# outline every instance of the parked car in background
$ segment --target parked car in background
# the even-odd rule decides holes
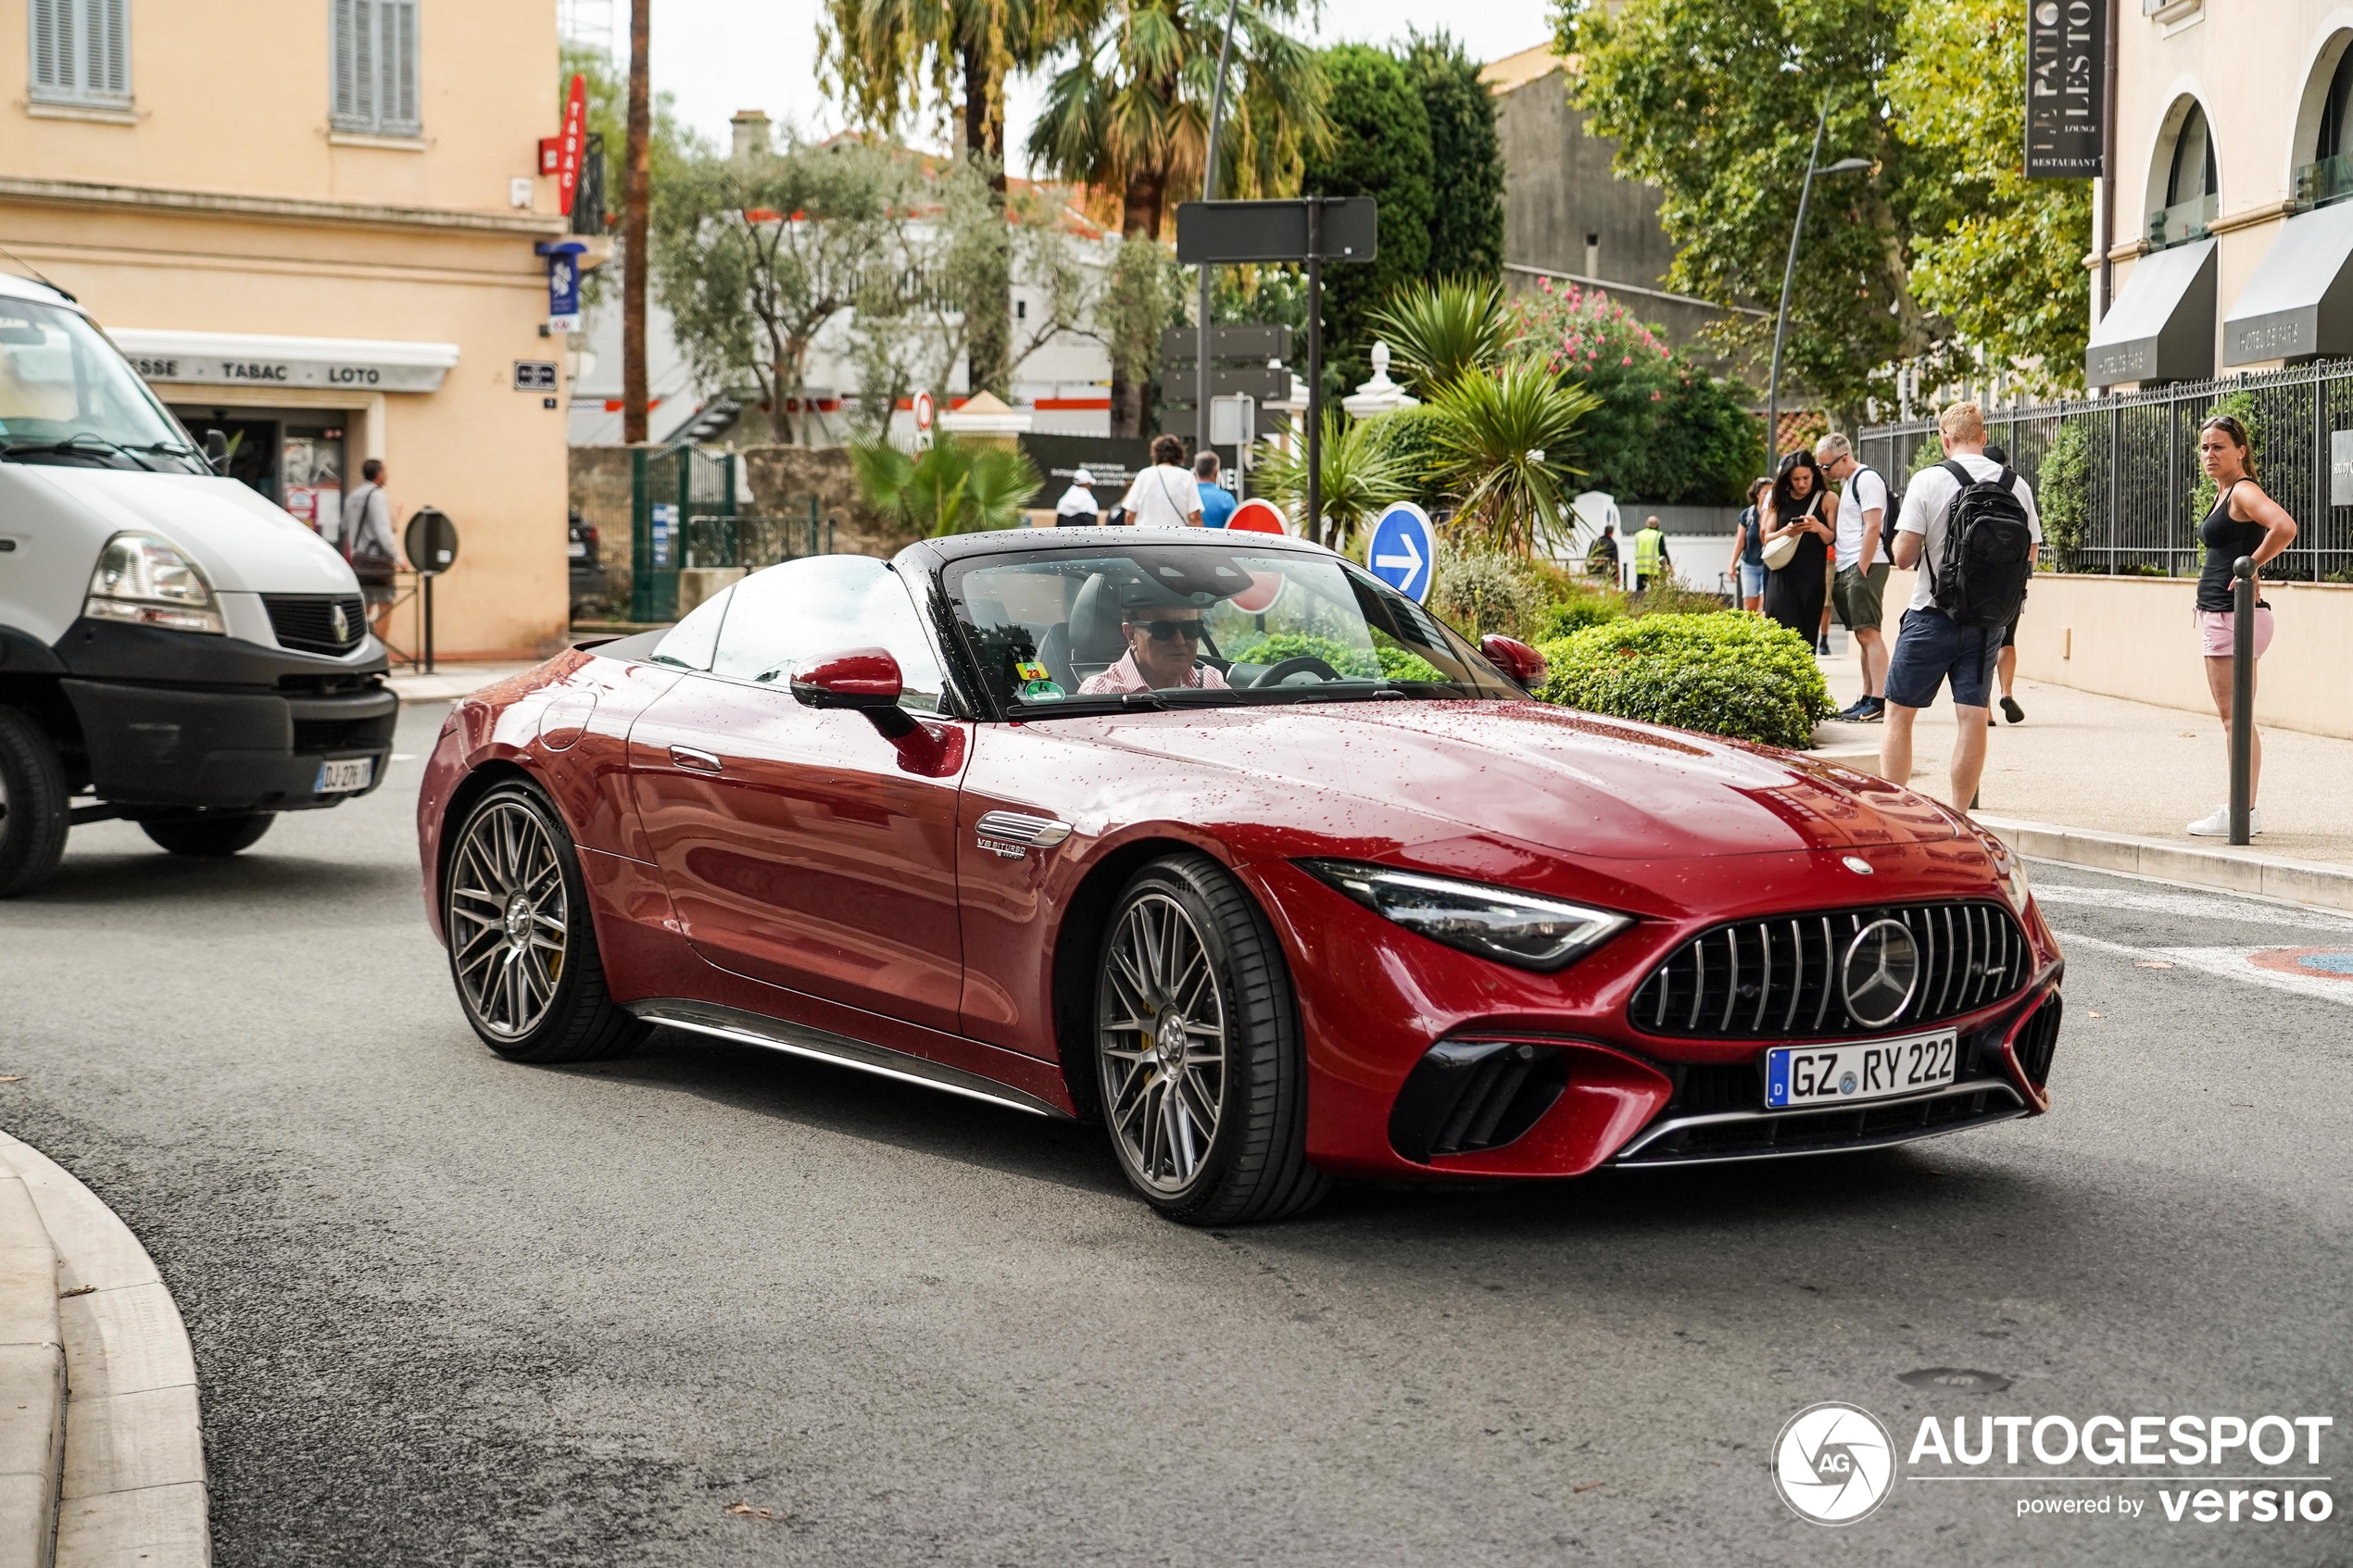
[[[569,560],[570,599],[573,620],[588,619],[599,613],[609,613],[610,581],[602,562],[599,533],[595,524],[585,521],[581,512],[575,508],[569,512],[567,553]]]

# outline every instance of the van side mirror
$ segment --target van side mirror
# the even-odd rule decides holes
[[[204,454],[208,466],[217,473],[225,472],[230,452],[228,438],[225,433],[218,429],[208,429],[204,438]]]

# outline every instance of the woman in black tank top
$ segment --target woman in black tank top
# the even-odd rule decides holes
[[[2297,524],[2259,484],[2251,473],[2251,450],[2246,432],[2236,418],[2218,415],[2200,428],[2199,455],[2204,470],[2219,487],[2217,504],[2199,525],[2199,537],[2208,553],[2196,587],[2195,610],[2210,692],[2222,722],[2227,754],[2231,721],[2235,628],[2233,586],[2235,561],[2251,556],[2259,568],[2280,554],[2296,537]],[[2187,828],[2196,836],[2223,836],[2229,832],[2229,810],[2225,805]],[[2258,602],[2253,646],[2259,659],[2271,638],[2271,609]],[[2252,756],[2254,778],[2259,782],[2261,749],[2259,733],[2256,733]],[[2261,832],[2259,814],[2251,814],[2252,831]]]

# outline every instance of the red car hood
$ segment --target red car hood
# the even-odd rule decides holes
[[[1949,839],[1958,832],[1951,819],[1921,797],[1843,767],[1670,729],[1589,715],[1534,702],[1380,701],[1156,713],[1113,721],[1098,737],[1104,744],[1180,760],[1204,782],[1220,772],[1265,782],[1265,805],[1331,792],[1428,815],[1453,833],[1466,827],[1580,857],[1644,860],[1909,844]]]

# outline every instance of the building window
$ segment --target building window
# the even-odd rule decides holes
[[[2321,108],[2312,162],[2299,167],[2296,172],[2296,195],[2298,206],[2308,208],[2338,201],[2353,194],[2353,44],[2341,52]]]
[[[338,131],[396,136],[417,136],[421,132],[419,77],[418,0],[330,0],[333,63],[333,125]]]
[[[32,0],[30,6],[31,75],[30,96],[33,101],[125,107],[131,103],[128,0]]]
[[[2206,237],[2212,222],[2219,215],[2219,182],[2208,125],[2201,107],[2194,104],[2188,109],[2174,138],[2165,188],[2164,206],[2149,216],[2149,249],[2156,250]]]

